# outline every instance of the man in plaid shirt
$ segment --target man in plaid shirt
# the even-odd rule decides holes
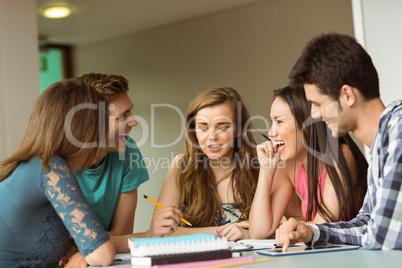
[[[298,242],[310,243],[314,246],[327,243],[359,245],[367,249],[402,249],[402,100],[396,101],[386,108],[379,97],[379,85],[377,72],[367,52],[350,36],[332,33],[318,36],[309,42],[293,68],[290,75],[291,86],[304,86],[307,99],[312,103],[312,117],[321,119],[326,122],[334,137],[342,136],[351,130],[354,136],[370,148],[370,156],[368,174],[368,187],[363,206],[358,215],[352,221],[317,224],[305,224],[292,218],[282,224],[276,231],[276,243],[283,246],[285,252],[289,245]]]

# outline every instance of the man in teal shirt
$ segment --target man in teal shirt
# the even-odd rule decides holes
[[[137,123],[131,111],[133,106],[128,93],[128,80],[122,76],[93,73],[89,73],[76,78],[91,86],[105,98],[108,103],[106,110],[109,116],[108,140],[103,153],[97,156],[94,165],[82,173],[77,172],[77,177],[80,187],[90,206],[109,235],[115,243],[116,253],[128,250],[127,243],[127,237],[158,237],[170,234],[176,230],[182,216],[181,211],[173,207],[168,207],[154,217],[147,232],[133,234],[134,220],[138,194],[138,186],[150,179],[141,154],[135,142],[129,136],[131,130]],[[63,264],[67,263],[71,255],[71,262],[78,263],[85,261],[80,253],[74,254],[76,250],[72,247],[70,252],[61,260]]]
[[[104,154],[98,156],[96,162],[93,166],[77,176],[80,186],[92,209],[95,213],[105,229],[112,236],[131,234],[133,231],[135,211],[137,203],[138,187],[150,178],[144,164],[141,154],[135,143],[129,136],[131,130],[137,123],[131,111],[133,107],[133,105],[128,95],[128,81],[123,76],[89,73],[77,78],[93,87],[104,96],[108,103],[106,110],[109,114],[109,140],[105,147]],[[130,159],[137,159],[138,163],[130,163]]]
[[[90,169],[85,170],[84,173],[80,174],[77,179],[84,194],[92,209],[105,229],[109,232],[109,235],[116,235],[129,234],[133,232],[134,215],[137,201],[138,187],[143,183],[149,179],[148,173],[146,168],[140,151],[137,147],[135,141],[127,136],[127,148],[124,153],[112,152],[108,153],[99,164]]]

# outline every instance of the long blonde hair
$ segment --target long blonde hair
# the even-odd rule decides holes
[[[220,220],[222,217],[221,203],[217,191],[217,184],[210,165],[199,164],[208,162],[207,157],[199,147],[195,132],[195,122],[194,118],[201,109],[227,103],[231,109],[235,118],[237,135],[234,147],[234,167],[229,176],[231,176],[230,183],[233,193],[235,206],[240,210],[242,214],[240,218],[242,220],[248,219],[249,214],[258,178],[258,168],[252,160],[256,157],[255,148],[251,148],[256,144],[250,131],[252,127],[249,113],[240,96],[234,89],[226,87],[215,87],[206,90],[196,97],[189,106],[186,117],[186,135],[185,154],[180,163],[180,170],[177,181],[179,190],[181,193],[181,204],[185,207],[186,218],[196,227],[210,226],[214,225],[214,220],[216,212],[218,211]]]
[[[102,105],[106,105],[103,97],[90,87],[78,79],[66,79],[52,85],[41,94],[35,104],[27,124],[24,136],[19,146],[12,155],[0,163],[0,182],[10,176],[11,174],[20,163],[27,161],[34,157],[41,159],[43,168],[47,170],[51,156],[58,155],[67,160],[87,155],[87,158],[82,167],[89,167],[94,161],[100,145],[104,144],[108,127],[108,117],[104,115],[101,121],[99,109]]]

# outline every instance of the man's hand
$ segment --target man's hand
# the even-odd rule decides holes
[[[294,244],[298,242],[302,242],[306,243],[312,241],[314,234],[314,229],[310,226],[298,221],[294,218],[290,218],[290,219],[282,223],[276,231],[276,237],[275,237],[277,245],[282,246],[282,251],[286,252],[290,244]]]
[[[246,220],[238,223],[229,223],[224,225],[217,228],[216,231],[219,236],[224,237],[229,241],[236,241],[240,239],[247,239],[249,238],[248,227],[249,229],[249,224]]]

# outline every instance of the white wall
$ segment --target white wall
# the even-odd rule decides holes
[[[24,132],[26,123],[33,106],[35,100],[39,94],[39,74],[38,51],[36,9],[35,1],[29,0],[0,0],[0,127],[0,160],[2,160],[12,153],[18,145]]]
[[[134,114],[141,119],[140,125],[133,129],[131,135],[136,141],[147,140],[140,148],[147,161],[161,162],[149,166],[150,181],[141,186],[139,192],[139,200],[135,223],[135,231],[147,230],[154,206],[141,198],[144,193],[157,200],[157,198],[169,163],[174,155],[183,151],[184,140],[166,148],[155,148],[150,141],[153,133],[157,145],[173,142],[181,134],[182,124],[179,114],[171,108],[158,108],[153,114],[151,104],[165,103],[176,106],[185,113],[188,104],[200,91],[216,85],[231,86],[239,91],[249,108],[252,115],[268,117],[272,98],[272,90],[284,86],[288,81],[288,73],[300,54],[306,42],[319,33],[333,31],[353,35],[352,13],[350,0],[267,0],[244,7],[172,25],[135,35],[126,36],[105,42],[76,48],[74,61],[77,76],[89,72],[113,73],[124,75],[130,82],[130,95],[134,104]],[[150,132],[144,133],[145,125]],[[154,125],[150,124],[154,114]],[[263,125],[260,119],[257,125]],[[260,142],[264,141],[258,136]]]
[[[380,1],[374,0],[351,0],[352,4],[355,37],[358,41],[366,50],[370,55],[377,70],[379,76],[380,86],[380,97],[386,106],[395,100],[402,99],[402,90],[399,79],[402,75],[402,54],[401,50],[402,46],[402,37],[400,33],[402,28],[402,1],[398,0],[384,0]],[[364,146],[366,158],[369,154],[369,148]]]
[[[378,72],[380,80],[380,90],[381,98],[386,106],[395,100],[402,99],[402,86],[401,86],[402,68],[402,1],[398,0],[352,0],[355,24],[355,29],[356,35],[361,43],[366,49],[372,58],[374,64]]]

